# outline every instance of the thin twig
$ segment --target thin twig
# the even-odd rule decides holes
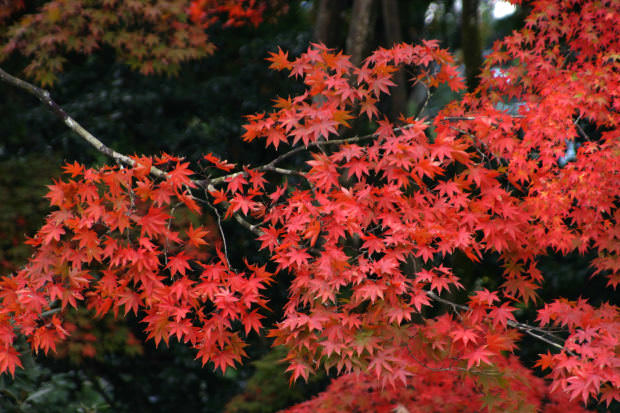
[[[431,291],[426,291],[427,296],[428,296],[434,300],[440,302],[449,306],[453,308],[453,310],[469,311],[470,309],[469,307],[455,303],[441,297],[435,293]]]
[[[40,314],[40,318],[50,316],[57,313],[61,311],[61,308],[59,307],[55,307],[57,308],[52,308],[49,310],[45,311]],[[54,303],[50,303],[50,307],[52,304]]]
[[[54,113],[73,131],[97,150],[119,163],[134,167],[136,163],[133,159],[110,148],[92,134],[64,111],[51,97],[49,92],[23,80],[9,74],[0,67],[0,79],[7,83],[24,90],[33,95],[49,108]],[[249,223],[236,213],[234,217],[240,224],[257,235],[263,234],[257,227]],[[209,192],[217,190],[210,181],[192,180],[191,182],[204,189]],[[162,179],[166,179],[170,176],[164,171],[154,166],[150,169],[150,174]],[[280,173],[287,174],[293,174],[296,172],[280,168],[275,168],[273,164],[264,165],[265,170],[269,170]]]
[[[307,150],[314,147],[318,147],[322,145],[346,144],[359,142],[377,137],[377,132],[361,136],[356,136],[349,138],[312,142],[305,146],[298,146],[278,156],[268,163],[252,169],[259,171],[272,171],[289,175],[295,174],[304,176],[301,172],[278,168],[275,167],[275,165],[296,154]],[[213,185],[218,185],[223,183],[227,180],[246,173],[247,172],[241,171],[211,179],[209,182]],[[392,129],[397,132],[411,128],[414,124],[407,124],[399,127]]]
[[[479,146],[484,147],[497,161],[501,165],[507,166],[508,162],[494,153],[489,150],[487,145],[479,140],[475,135],[465,130],[453,126],[449,126],[449,128],[465,135],[470,136],[476,145],[475,147],[478,153],[482,155],[483,159],[488,158],[484,154],[479,148]]]
[[[414,115],[414,119],[417,119],[420,114],[424,111],[427,106],[429,101],[430,101],[430,90],[428,86],[423,82],[419,82],[424,85],[425,89],[425,98],[422,104],[419,108]]]
[[[582,136],[586,140],[591,142],[592,140],[585,132],[579,124],[577,119],[577,122],[576,120],[575,124],[579,132]]]
[[[224,253],[225,259],[226,259],[228,268],[232,268],[229,261],[226,237],[222,227],[221,216],[218,210],[215,206],[208,202],[204,202],[213,210],[217,218],[217,224],[220,235],[222,239]]]
[[[576,354],[565,349],[564,346],[552,340],[562,341],[561,338],[543,329],[523,323],[518,322],[511,320],[507,320],[507,325],[544,342],[558,349],[566,351],[570,356],[576,356]],[[470,311],[469,307],[459,304],[443,298],[431,291],[426,291],[427,296],[438,302],[440,302],[449,306],[456,312],[456,310],[465,311]]]
[[[478,118],[479,117],[473,116],[449,116],[445,117],[442,117],[441,120],[444,121],[457,121],[470,120],[474,120]],[[525,118],[525,116],[521,115],[510,115],[507,113],[503,113],[512,117],[513,118]]]
[[[450,117],[445,117],[441,118],[442,120],[449,121],[455,121],[470,120],[474,120],[477,118],[473,116],[448,116]]]
[[[271,166],[267,166],[263,168],[262,169],[262,170],[275,172],[283,175],[298,176],[303,176],[303,173],[299,171],[287,169],[276,167]]]
[[[167,229],[170,233],[172,222],[177,205],[175,205],[171,207],[170,212],[170,216],[168,220],[167,227]],[[168,238],[166,238],[164,244],[164,262],[167,267],[168,264],[168,252],[169,242]]]
[[[233,216],[238,223],[256,235],[259,236],[263,235],[263,233],[257,225],[252,224],[246,220],[241,216],[238,214],[234,214]]]

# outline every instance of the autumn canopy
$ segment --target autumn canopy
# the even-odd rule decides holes
[[[591,254],[592,277],[602,277],[612,292],[620,282],[620,10],[618,1],[534,0],[524,27],[496,44],[485,60],[478,88],[444,107],[435,118],[388,117],[382,104],[400,67],[406,68],[411,84],[462,91],[465,86],[451,55],[433,40],[378,49],[357,68],[345,54],[314,42],[299,57],[279,48],[270,54],[267,64],[302,83],[304,92],[276,99],[272,111],[248,115],[242,138],[245,142],[260,141],[278,153],[269,163],[256,166],[237,165],[208,151],[197,165],[172,154],[125,156],[104,145],[49,99],[42,90],[2,72],[1,79],[36,95],[84,138],[111,158],[110,165],[96,168],[74,162],[65,164],[63,178],[49,184],[50,212],[40,230],[27,242],[35,251],[25,267],[0,279],[0,370],[12,374],[22,363],[13,342],[23,334],[35,353],[53,351],[70,334],[63,325],[63,313],[71,307],[89,307],[97,316],[137,314],[154,343],[178,340],[195,349],[197,360],[223,371],[244,362],[247,337],[259,334],[288,349],[285,362],[293,380],[306,379],[323,368],[338,375],[326,392],[290,411],[393,411],[401,406],[413,412],[440,405],[446,411],[517,411],[524,403],[545,411],[578,411],[586,403],[620,403],[620,318],[616,304],[557,298],[543,303],[537,296],[546,279],[537,262],[547,255]],[[68,53],[89,54],[103,46],[116,50],[117,57],[143,73],[176,72],[182,63],[215,52],[204,31],[212,25],[260,24],[265,9],[283,7],[280,1],[210,1],[100,2],[55,0],[9,29],[2,51],[27,57],[26,75],[45,87],[53,85]],[[492,289],[482,285],[466,291],[454,265],[456,256],[474,266],[492,256],[501,266],[503,275]],[[244,268],[230,263],[229,252],[236,245],[221,232],[223,220],[232,220],[246,229],[268,261],[245,260]],[[291,279],[282,318],[273,326],[262,325],[271,307],[267,287]],[[526,335],[546,345],[533,371],[519,362],[520,340]],[[373,127],[365,136],[350,131],[362,121]],[[199,215],[210,215],[220,226],[200,226]],[[58,18],[70,22],[56,31]]]

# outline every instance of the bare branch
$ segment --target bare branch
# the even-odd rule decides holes
[[[581,134],[584,139],[591,142],[592,140],[586,133],[583,129],[578,123],[579,119],[575,121],[575,124],[577,128],[579,133]]]
[[[477,118],[473,116],[451,116],[449,117],[443,117],[442,120],[449,121],[455,121],[470,120],[474,120]]]
[[[263,233],[258,226],[250,223],[246,220],[240,215],[238,214],[234,214],[234,217],[237,222],[244,227],[256,235],[259,236],[263,235]]]
[[[421,105],[420,104],[414,115],[414,119],[418,119],[418,117],[426,108],[430,100],[431,95],[429,87],[423,82],[418,82],[423,85],[425,89],[425,96],[424,100]]]
[[[455,303],[446,299],[442,298],[438,295],[435,293],[431,291],[426,291],[427,296],[428,296],[434,300],[440,302],[449,306],[453,308],[453,310],[470,311],[469,307]]]
[[[116,161],[131,166],[135,166],[135,161],[129,157],[114,150],[109,147],[93,135],[69,115],[52,99],[49,92],[23,80],[15,77],[9,74],[0,68],[0,79],[14,86],[22,89],[35,96],[63,121],[69,128],[100,152],[110,157]],[[152,167],[150,173],[162,179],[167,177],[167,173],[157,167]]]
[[[270,166],[270,167],[261,168],[263,169],[261,170],[270,171],[284,175],[295,176],[303,176],[303,173],[299,171]]]
[[[221,216],[219,212],[215,206],[208,202],[207,201],[208,206],[213,210],[217,218],[217,223],[218,229],[222,238],[223,248],[225,257],[227,262],[228,268],[232,268],[230,262],[228,255],[227,241],[226,238],[225,233],[224,233],[221,221]]]

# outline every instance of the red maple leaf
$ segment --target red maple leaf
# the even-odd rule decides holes
[[[492,364],[489,357],[493,356],[493,353],[485,349],[487,348],[486,344],[477,348],[473,351],[463,356],[464,359],[467,360],[467,368],[470,369],[474,366],[480,366],[481,362],[490,365]]]
[[[178,273],[182,276],[185,276],[187,270],[192,269],[188,261],[192,258],[183,252],[179,252],[179,253],[175,255],[168,258],[168,263],[165,267],[170,270],[171,277]]]
[[[209,231],[200,226],[195,228],[192,226],[191,222],[189,226],[186,230],[186,234],[188,238],[188,243],[198,248],[202,245],[206,245],[208,243],[204,239],[209,233]]]

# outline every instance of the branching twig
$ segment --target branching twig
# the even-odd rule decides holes
[[[238,223],[256,235],[259,236],[263,235],[263,233],[257,225],[252,224],[246,220],[240,215],[238,214],[234,214],[233,216]]]
[[[349,138],[312,142],[305,146],[298,146],[278,156],[268,163],[252,169],[259,171],[271,171],[283,174],[292,175],[302,175],[301,172],[284,169],[275,167],[275,165],[296,154],[307,150],[314,147],[318,147],[322,145],[345,144],[359,142],[377,137],[377,132],[361,136],[356,136]],[[213,185],[218,185],[223,183],[227,180],[246,173],[241,171],[211,179],[209,182]],[[410,124],[407,124],[400,127],[394,128],[394,131],[399,131],[408,129],[414,125]]]
[[[22,89],[35,96],[53,112],[73,131],[97,150],[119,163],[131,166],[135,166],[136,162],[126,155],[120,153],[107,146],[100,140],[93,135],[70,116],[52,99],[49,92],[21,79],[15,77],[9,74],[0,68],[0,79],[14,86]],[[257,235],[263,234],[256,226],[249,223],[236,213],[234,217],[240,224]],[[264,169],[284,174],[299,174],[295,171],[277,168],[273,165],[264,165]],[[192,180],[192,182],[208,191],[213,191],[217,189],[208,181]],[[164,171],[158,168],[153,166],[150,171],[151,174],[159,178],[164,179],[168,178],[168,174]]]
[[[480,150],[478,146],[481,146],[488,150],[491,155],[496,159],[499,164],[507,166],[508,162],[494,153],[489,150],[487,145],[479,140],[475,135],[465,130],[453,126],[449,126],[449,128],[455,131],[471,137],[475,144],[475,149],[483,158],[487,158],[485,154]]]
[[[476,120],[479,117],[473,116],[448,116],[446,117],[442,117],[441,120],[450,121]],[[513,118],[525,118],[525,116],[521,115],[509,115]]]
[[[518,322],[511,320],[507,320],[507,325],[548,344],[560,350],[566,351],[568,355],[576,356],[576,354],[565,349],[563,345],[559,344],[562,340],[561,338],[541,328]],[[452,308],[456,313],[456,310],[465,311],[470,311],[469,307],[459,304],[443,298],[431,291],[426,291],[427,296],[438,302],[445,304]]]

